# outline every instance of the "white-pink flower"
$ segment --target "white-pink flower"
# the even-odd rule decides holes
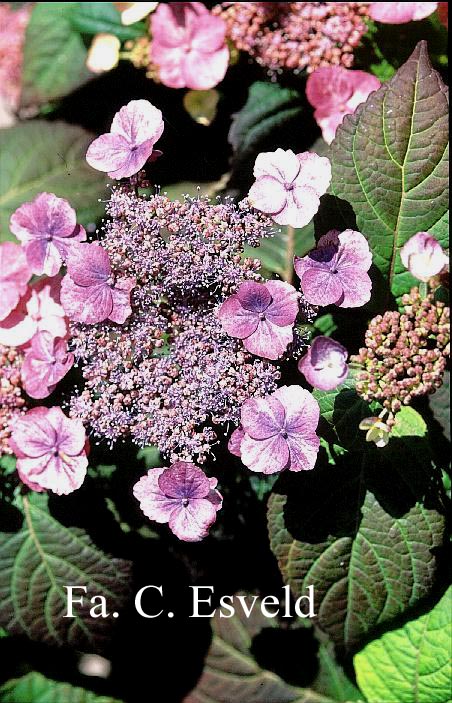
[[[26,350],[24,359],[21,369],[22,382],[26,392],[31,398],[41,399],[50,395],[58,383],[68,372],[72,368],[74,361],[74,355],[68,352],[66,340],[53,337],[49,332],[38,332],[31,341],[31,346]]]
[[[323,138],[329,144],[333,141],[337,128],[342,122],[345,115],[353,113],[358,105],[366,101],[369,95],[380,87],[380,82],[374,75],[358,70],[349,70],[340,66],[326,66],[318,69],[308,77],[306,88],[306,96],[311,105],[315,108],[314,117],[322,131]]]
[[[432,277],[440,273],[448,265],[448,258],[437,240],[426,232],[419,232],[408,240],[402,248],[400,254],[403,265],[408,269],[413,276],[419,280],[426,282]]]
[[[438,2],[376,2],[370,4],[370,17],[373,19],[382,23],[393,24],[401,24],[416,20],[424,19],[437,10]]]
[[[88,445],[82,421],[67,418],[59,407],[46,408],[38,407],[29,411],[13,423],[10,445],[17,458],[17,468],[20,479],[34,491],[50,490],[59,495],[67,494],[79,488],[83,483],[88,465],[87,452]]]
[[[328,158],[319,156],[313,153],[307,152],[296,155],[290,150],[285,151],[279,148],[274,152],[264,152],[257,156],[253,172],[256,179],[248,194],[248,199],[253,207],[271,216],[276,223],[299,228],[309,223],[318,210],[320,203],[320,196],[325,193],[331,180],[331,166]]]
[[[22,295],[26,294],[27,285],[32,273],[26,259],[25,254],[19,245],[12,242],[5,242],[0,245],[0,321],[5,319],[17,305]]]
[[[162,83],[171,88],[188,88],[198,90],[206,90],[215,87],[223,78],[227,69],[229,58],[229,52],[225,41],[226,29],[225,22],[219,17],[213,16],[201,2],[171,2],[169,3],[160,3],[151,20],[152,41],[151,46],[151,58],[158,68],[159,77]]]

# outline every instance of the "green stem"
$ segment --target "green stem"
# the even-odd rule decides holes
[[[285,262],[285,267],[283,277],[285,281],[291,284],[293,283],[293,272],[294,274],[293,262],[295,251],[295,228],[289,225],[287,227],[287,244]]]

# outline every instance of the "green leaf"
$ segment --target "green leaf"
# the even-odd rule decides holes
[[[417,411],[410,407],[402,407],[395,417],[395,423],[391,433],[391,437],[425,437],[427,430],[427,426],[423,418]]]
[[[77,3],[69,3],[73,6],[68,16],[72,27],[78,32],[82,34],[94,35],[100,33],[107,33],[115,35],[120,41],[124,41],[137,38],[146,34],[146,26],[144,22],[135,23],[128,26],[123,25],[121,21],[121,14],[111,2],[79,2]]]
[[[452,660],[452,588],[450,588],[431,611],[408,623],[401,628],[385,634],[380,638],[373,641],[354,657],[354,661],[358,683],[370,703],[450,703],[451,698]]]
[[[431,66],[425,42],[420,42],[409,59],[398,72],[351,115],[344,119],[331,146],[333,193],[349,202],[355,211],[358,228],[368,239],[376,265],[387,280],[392,293],[398,298],[417,283],[400,261],[400,249],[410,237],[419,231],[428,231],[445,246],[447,239],[448,207],[448,91],[438,73]]]
[[[204,670],[195,689],[184,699],[183,703],[334,703],[331,699],[312,690],[295,687],[286,683],[277,675],[260,667],[251,653],[252,639],[265,628],[276,627],[274,620],[263,616],[257,601],[250,618],[246,618],[239,604],[235,598],[236,613],[233,617],[221,619],[218,609],[212,621],[213,637],[211,645],[206,657]]]
[[[319,671],[315,680],[312,685],[313,689],[326,695],[331,696],[334,700],[339,702],[362,701],[362,696],[358,690],[346,675],[344,671],[337,662],[334,656],[334,648],[331,643],[325,642],[320,644],[318,653]]]
[[[10,680],[0,687],[0,703],[117,703],[121,703],[118,699],[114,699],[109,696],[100,696],[79,687],[75,687],[68,683],[58,682],[47,678],[37,672],[31,672],[20,678]]]
[[[21,103],[25,105],[41,104],[67,95],[92,77],[85,64],[87,52],[80,34],[71,24],[71,14],[79,3],[71,2],[38,2],[33,8],[26,32],[24,48]]]
[[[9,232],[9,220],[12,213],[23,203],[32,199],[40,192],[47,191],[67,199],[76,210],[78,221],[85,226],[96,221],[103,211],[103,206],[97,200],[105,195],[105,176],[87,165],[85,158],[87,148],[94,136],[79,127],[60,122],[50,123],[38,120],[33,122],[18,124],[8,129],[0,130],[0,151],[2,155],[0,174],[0,241],[13,237]]]
[[[268,521],[271,547],[276,557],[285,583],[290,585],[295,597],[304,595],[308,586],[314,586],[316,622],[336,644],[352,650],[378,626],[389,623],[428,594],[435,582],[437,566],[434,551],[443,541],[444,519],[439,513],[418,503],[403,512],[384,507],[371,491],[366,489],[362,475],[351,460],[341,470],[337,467],[321,470],[317,467],[314,476],[297,477],[298,483],[280,488],[276,487],[269,500]]]
[[[450,372],[446,370],[444,377],[443,384],[440,388],[436,390],[434,394],[430,396],[429,403],[435,418],[442,428],[446,437],[450,442]]]
[[[245,256],[259,259],[265,272],[270,275],[275,274],[279,275],[282,279],[292,283],[294,276],[293,259],[294,255],[303,256],[311,249],[315,246],[314,231],[314,226],[312,222],[302,228],[296,229],[284,225],[274,236],[262,239],[258,248],[245,246]]]
[[[86,533],[77,528],[67,528],[55,520],[47,511],[47,496],[34,494],[23,498],[24,521],[21,529],[15,533],[0,533],[0,624],[12,635],[27,635],[30,639],[51,644],[67,645],[81,649],[88,648],[98,649],[109,636],[114,618],[91,617],[89,599],[95,595],[103,595],[107,601],[107,612],[120,611],[129,595],[130,562],[109,557],[95,547]],[[86,586],[87,591],[83,598],[84,605],[74,604],[74,618],[63,617],[67,612],[67,592],[65,586]],[[74,597],[79,596],[83,591],[74,591]]]

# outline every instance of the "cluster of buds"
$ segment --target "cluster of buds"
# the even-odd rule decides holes
[[[409,405],[414,398],[432,393],[442,385],[449,349],[450,332],[449,323],[449,308],[442,302],[436,301],[432,292],[422,299],[417,288],[413,288],[410,293],[402,297],[404,312],[390,311],[376,317],[371,321],[365,336],[365,347],[361,349],[358,355],[352,357],[352,361],[360,366],[357,378],[357,391],[367,401],[378,401],[391,413],[397,413],[403,405]]]
[[[21,368],[23,360],[23,355],[17,349],[0,345],[0,455],[12,453],[9,444],[9,440],[11,432],[11,420],[16,416],[25,410],[25,401],[22,396],[21,373]]]

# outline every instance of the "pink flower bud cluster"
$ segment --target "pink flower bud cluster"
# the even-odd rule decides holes
[[[238,49],[247,52],[260,64],[267,67],[271,73],[281,72],[284,68],[297,73],[306,69],[309,73],[321,66],[338,65],[349,67],[353,64],[353,53],[367,29],[365,18],[368,14],[368,3],[352,2],[298,2],[290,3],[274,2],[234,3],[224,2],[213,10],[225,20],[227,27],[227,35]]]
[[[21,414],[25,411],[25,400],[22,394],[23,392],[21,374],[21,368],[23,361],[23,356],[22,352],[14,348],[4,346],[0,344],[0,455],[13,453],[9,441],[11,433],[10,426],[13,419]]]
[[[449,324],[450,311],[443,302],[435,301],[432,293],[422,300],[417,288],[413,288],[410,294],[403,297],[404,312],[390,311],[375,317],[371,322],[365,336],[365,346],[351,360],[362,367],[357,380],[357,391],[367,401],[378,400],[392,413],[398,412],[402,406],[410,404],[415,397],[432,393],[441,386],[449,352],[450,331]]]

